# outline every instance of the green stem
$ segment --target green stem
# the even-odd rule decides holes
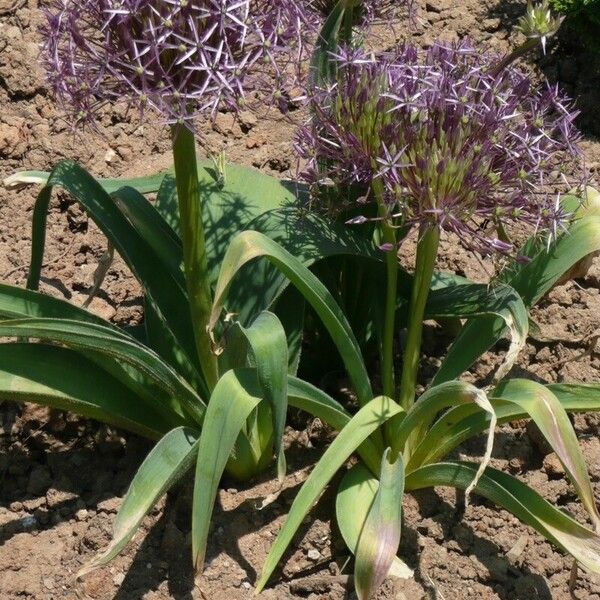
[[[395,390],[394,348],[395,330],[395,320],[397,300],[398,270],[398,260],[396,246],[396,238],[394,229],[387,225],[382,226],[383,240],[385,244],[392,244],[393,249],[386,253],[386,272],[387,276],[386,289],[386,297],[383,338],[382,343],[382,379],[384,395],[394,399]]]
[[[181,124],[172,127],[172,144],[181,223],[185,273],[196,346],[201,368],[208,388],[211,392],[218,379],[217,357],[212,351],[210,338],[207,329],[212,303],[212,298],[206,252],[200,195],[197,161],[194,135],[186,126]]]
[[[406,344],[404,355],[399,398],[399,402],[404,409],[408,410],[414,402],[417,379],[418,366],[420,357],[424,316],[439,245],[439,229],[435,227],[423,227],[419,233],[420,237],[417,248],[417,253],[415,265],[415,273],[408,315],[408,326]]]
[[[383,243],[393,247],[386,254],[386,297],[382,341],[381,370],[383,394],[394,399],[395,389],[394,348],[398,277],[398,260],[396,248],[396,231],[387,220],[387,208],[383,202],[383,188],[380,180],[374,180],[373,189],[378,205],[379,215],[382,219],[381,233]]]
[[[505,69],[516,60],[530,51],[536,48],[540,41],[536,38],[529,39],[520,46],[500,60],[491,70],[490,73],[493,76],[497,76]]]

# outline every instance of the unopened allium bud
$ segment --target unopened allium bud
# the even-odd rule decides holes
[[[560,176],[564,162],[578,156],[577,134],[572,123],[576,115],[554,87],[535,88],[525,74],[513,67],[495,73],[496,57],[477,52],[464,44],[447,46],[437,43],[426,54],[409,45],[392,54],[368,55],[359,50],[345,51],[338,56],[338,81],[326,89],[316,89],[310,100],[312,120],[298,132],[297,149],[307,165],[303,175],[317,191],[315,202],[325,196],[331,206],[332,187],[320,196],[320,183],[324,178],[335,183],[340,198],[366,196],[384,206],[388,218],[399,225],[431,224],[458,234],[464,242],[483,253],[494,252],[514,254],[514,248],[504,238],[506,225],[524,223],[555,232],[563,217],[552,193],[546,193],[548,184],[562,184]],[[495,225],[494,231],[483,230],[483,223]]]
[[[98,107],[105,103],[124,102],[143,111],[153,109],[168,122],[188,121],[198,114],[214,114],[221,108],[237,109],[249,92],[281,91],[284,80],[290,84],[306,56],[306,39],[315,29],[315,13],[309,9],[306,0],[52,0],[46,12],[44,59],[50,86],[65,108],[79,121],[93,122]]]
[[[529,39],[539,39],[545,53],[547,38],[551,37],[557,33],[564,19],[564,16],[553,15],[549,4],[549,0],[544,0],[539,4],[534,5],[530,0],[528,3],[526,14],[520,19],[517,28]]]

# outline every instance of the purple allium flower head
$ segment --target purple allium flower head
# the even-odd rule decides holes
[[[464,44],[445,46],[437,42],[425,54],[408,45],[391,54],[369,55],[360,50],[345,50],[337,56],[339,67],[337,82],[326,89],[317,89],[310,100],[312,120],[298,131],[297,143],[298,154],[307,164],[303,175],[316,191],[316,199],[327,197],[331,208],[332,189],[355,190],[345,196],[375,199],[378,193],[388,216],[398,224],[413,225],[428,223],[458,234],[467,245],[485,254],[490,252],[513,253],[513,247],[500,239],[507,225],[524,222],[538,229],[555,230],[563,218],[554,193],[547,193],[548,187],[557,183],[565,161],[578,157],[578,135],[572,123],[576,115],[555,87],[535,88],[525,74],[513,67],[494,73],[497,57],[478,52]],[[482,223],[496,224],[495,231],[485,233]],[[323,179],[329,183],[323,195],[319,193]]]
[[[360,0],[355,2],[355,13],[358,24],[366,24],[371,23],[376,20],[390,19],[407,10],[412,15],[414,0]],[[311,8],[318,11],[324,16],[329,15],[336,5],[338,0],[311,0]]]
[[[153,109],[168,122],[189,121],[198,114],[214,114],[221,108],[237,108],[249,93],[267,91],[277,97],[285,81],[292,82],[306,56],[306,36],[314,32],[315,14],[303,0],[52,0],[46,14],[44,59],[50,86],[63,106],[79,122],[93,122],[99,105],[123,101],[143,111]]]

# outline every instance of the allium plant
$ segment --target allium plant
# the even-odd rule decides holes
[[[193,531],[194,563],[201,568],[212,505],[222,473],[247,481],[277,460],[279,478],[285,471],[282,441],[288,397],[287,337],[279,319],[246,290],[240,290],[241,304],[257,308],[244,323],[228,322],[229,348],[218,357],[207,329],[214,280],[225,242],[251,219],[290,202],[294,196],[277,180],[221,162],[208,166],[197,161],[194,117],[215,115],[218,110],[239,110],[247,99],[278,96],[285,86],[295,86],[315,24],[321,17],[304,2],[273,0],[83,0],[54,0],[46,10],[44,60],[51,88],[75,125],[93,123],[102,105],[123,103],[170,125],[175,173],[136,180],[97,181],[71,160],[59,164],[51,174],[30,173],[12,178],[12,182],[45,183],[37,201],[33,221],[32,258],[27,291],[2,285],[0,294],[0,336],[11,337],[15,331],[22,343],[1,345],[0,395],[21,401],[31,397],[46,405],[76,411],[159,441],[138,472],[116,522],[113,543],[91,566],[102,565],[122,550],[156,500],[201,456],[196,468]],[[52,191],[57,187],[65,189],[84,207],[142,284],[145,295],[145,320],[138,335],[123,331],[81,309],[37,294],[43,261],[46,219]],[[260,397],[247,393],[244,381],[259,379]],[[142,194],[158,193],[154,207]],[[71,370],[68,379],[60,375],[66,364]],[[44,343],[25,343],[26,338],[44,339]]]
[[[366,230],[383,253],[370,257],[372,272],[384,271],[385,293],[377,285],[374,300],[381,308],[372,323],[379,336],[381,382],[369,376],[360,345],[347,317],[327,287],[283,247],[255,231],[243,232],[233,241],[224,260],[216,290],[210,326],[214,328],[237,270],[258,256],[265,257],[295,284],[324,324],[341,356],[361,409],[353,416],[324,393],[318,416],[340,431],[301,489],[267,559],[258,587],[263,588],[308,512],[335,473],[355,450],[363,460],[344,475],[337,498],[338,526],[349,548],[355,555],[355,584],[359,600],[367,600],[389,573],[406,575],[409,570],[396,556],[400,540],[403,491],[444,484],[484,496],[512,512],[558,546],[571,553],[582,567],[600,574],[600,517],[584,461],[566,411],[595,407],[599,391],[597,386],[542,385],[528,380],[503,380],[524,344],[528,330],[528,310],[558,279],[557,275],[598,245],[598,207],[582,206],[573,197],[556,200],[557,170],[578,158],[573,110],[554,88],[536,89],[527,77],[504,60],[482,54],[465,45],[447,46],[437,43],[424,55],[408,45],[394,54],[372,56],[356,49],[335,53],[334,79],[313,91],[310,123],[299,132],[298,149],[307,166],[305,176],[311,184],[313,208],[323,207],[353,224],[372,223]],[[517,479],[489,467],[496,422],[515,420],[518,415],[532,418],[558,456],[593,523],[595,533],[571,519]],[[450,274],[434,273],[442,232],[455,232],[468,247],[482,254],[503,253],[516,262],[508,280],[477,286]],[[416,400],[423,325],[426,318],[469,318],[426,391]],[[457,379],[504,332],[511,334],[511,345],[487,392]],[[463,441],[488,429],[486,450],[479,465],[445,459]],[[399,247],[411,228],[417,231],[418,241],[413,274],[408,274],[399,266]],[[397,379],[395,353],[400,321],[407,325],[400,375]],[[510,240],[511,229],[534,233],[530,241],[520,249]],[[544,249],[535,243],[545,235]],[[374,389],[383,390],[374,400]]]
[[[297,150],[307,165],[302,176],[313,186],[315,208],[320,208],[319,188],[328,185],[361,190],[360,205],[376,204],[379,218],[393,225],[440,228],[458,234],[463,242],[483,253],[516,251],[506,236],[511,225],[526,224],[555,233],[564,217],[558,210],[553,186],[566,161],[572,163],[577,154],[578,135],[573,123],[577,114],[556,87],[534,88],[529,78],[515,67],[493,74],[498,57],[485,55],[466,45],[450,46],[435,44],[423,55],[410,45],[396,53],[373,56],[358,50],[343,51],[336,57],[338,78],[331,86],[316,90],[310,101],[312,120],[298,133]],[[339,198],[325,207],[335,212],[349,208]],[[358,223],[368,218],[362,214],[354,219]]]
[[[253,92],[276,93],[291,82],[289,68],[297,71],[306,55],[309,32],[314,31],[314,13],[300,0],[82,0],[54,0],[47,10],[44,56],[50,86],[66,111],[78,121],[94,121],[100,104],[125,102],[143,112],[153,109],[168,123],[189,122],[198,115],[215,115],[219,109],[235,109]]]
[[[517,480],[487,468],[495,422],[531,416],[556,451],[596,527],[600,520],[576,438],[565,412],[598,409],[600,393],[594,386],[545,386],[525,381],[504,381],[487,394],[455,379],[506,331],[513,339],[499,378],[513,362],[527,335],[527,310],[577,261],[600,247],[599,209],[565,196],[558,206],[543,194],[551,167],[573,154],[572,116],[552,90],[537,93],[517,70],[503,71],[515,55],[494,63],[464,47],[434,47],[423,61],[408,47],[394,59],[338,50],[330,70],[328,51],[355,40],[356,29],[397,6],[379,1],[305,2],[134,0],[119,2],[54,2],[48,14],[46,57],[54,89],[79,121],[91,121],[103,102],[123,101],[143,111],[152,109],[172,126],[174,173],[133,180],[95,180],[75,163],[64,161],[50,174],[29,171],[7,179],[9,186],[43,182],[33,216],[33,250],[27,290],[0,285],[0,336],[19,340],[0,344],[0,397],[72,410],[158,441],[136,475],[116,520],[113,542],[89,567],[103,565],[122,550],[158,498],[196,463],[191,539],[195,567],[202,569],[212,509],[222,473],[247,480],[277,457],[280,478],[285,470],[282,441],[287,402],[320,418],[340,433],[299,494],[263,571],[262,588],[300,523],[328,481],[356,449],[363,461],[345,474],[337,501],[338,523],[349,549],[356,554],[356,588],[362,600],[390,573],[407,575],[407,568],[397,557],[403,491],[431,485],[451,485],[488,496],[510,510],[593,571],[599,569],[599,536],[567,517]],[[299,135],[299,149],[308,160],[315,205],[324,197],[336,213],[354,198],[353,222],[371,221],[371,228],[351,228],[304,210],[305,184],[289,185],[225,162],[197,163],[192,123],[194,116],[240,107],[248,98],[271,92],[297,84],[298,62],[325,9],[333,9],[318,38],[310,84],[314,122]],[[37,293],[42,266],[48,205],[54,187],[66,189],[89,213],[144,287],[146,310],[142,328],[121,330],[86,311]],[[361,409],[354,416],[321,390],[296,377],[305,314],[303,297],[322,321],[340,353]],[[478,251],[530,257],[493,286],[476,285],[450,274],[433,273],[441,230],[457,231]],[[358,338],[335,299],[347,285],[338,258],[375,278],[364,305],[375,312],[358,325],[378,339],[382,378],[372,383]],[[429,389],[414,403],[424,318],[468,318]],[[465,439],[488,429],[488,445],[480,465],[439,461]],[[414,275],[399,268],[396,249],[411,227],[420,229]],[[551,232],[548,252],[534,238],[518,251],[508,237],[511,224]],[[408,330],[400,381],[395,381],[394,344],[401,322]],[[309,268],[314,262],[336,273],[329,290]],[[565,235],[559,230],[565,215],[576,213]],[[382,303],[379,281],[387,275],[387,290]],[[232,281],[243,266],[243,281]],[[153,206],[144,195],[158,194]]]
[[[423,56],[410,45],[393,54],[372,57],[357,49],[336,55],[337,79],[326,88],[316,89],[311,102],[312,120],[299,134],[297,147],[300,155],[308,164],[304,175],[315,191],[314,204],[319,203],[319,187],[330,211],[345,208],[322,182],[360,194],[358,203],[376,207],[370,212],[380,223],[381,244],[388,252],[388,289],[384,335],[383,376],[385,393],[394,397],[393,353],[394,317],[398,267],[396,255],[400,232],[415,226],[419,232],[418,281],[411,304],[416,324],[422,317],[442,229],[457,234],[462,242],[481,253],[500,252],[513,255],[517,252],[509,236],[511,226],[529,226],[555,235],[564,218],[553,190],[546,189],[565,162],[577,155],[577,134],[572,124],[576,115],[555,88],[534,89],[528,77],[509,65],[497,73],[498,57],[482,54],[463,44],[454,46],[435,45]],[[414,357],[404,363],[404,376],[411,379],[401,388],[402,404],[407,409],[413,399],[417,358],[414,354],[420,343],[420,326],[408,329],[407,354]],[[360,223],[369,219],[365,214],[353,217],[352,223]]]

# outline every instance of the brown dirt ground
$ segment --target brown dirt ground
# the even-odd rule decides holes
[[[330,439],[318,422],[301,421],[287,431],[289,471],[281,497],[262,512],[253,503],[274,490],[267,479],[235,489],[225,480],[213,523],[206,570],[196,585],[191,576],[188,484],[168,496],[146,520],[134,542],[109,566],[77,582],[72,578],[81,565],[109,541],[113,519],[133,474],[150,447],[148,443],[134,436],[64,414],[28,405],[21,408],[5,402],[0,408],[0,599],[62,600],[80,598],[97,600],[236,599],[249,598],[263,559],[306,472]],[[567,589],[571,561],[507,513],[475,498],[463,516],[457,511],[454,491],[439,489],[409,496],[405,501],[406,525],[400,553],[417,572],[414,582],[386,582],[377,597],[398,600],[429,598],[456,600],[600,599],[600,579],[581,575],[571,597]],[[37,62],[40,4],[37,0],[0,0],[0,179],[22,168],[48,169],[61,158],[76,158],[98,176],[142,175],[169,165],[168,141],[163,130],[108,108],[102,118],[103,137],[73,138],[48,97]],[[599,354],[569,361],[582,350],[577,341],[600,326],[600,263],[597,259],[586,277],[555,289],[532,314],[545,337],[561,340],[553,343],[530,342],[523,352],[513,374],[545,381],[598,382]],[[320,501],[264,597],[274,599],[337,599],[354,597],[345,548],[331,521],[333,494],[330,489]],[[91,286],[93,271],[105,247],[104,240],[82,211],[63,195],[52,206],[42,290],[81,305]],[[523,9],[523,1],[429,0],[420,4],[420,21],[412,35],[423,47],[439,35],[449,38],[466,36],[500,52],[507,48],[508,31]],[[205,128],[204,149],[226,147],[229,160],[253,165],[269,173],[284,174],[294,167],[289,138],[294,125],[272,115],[246,115],[242,126],[226,115],[220,115],[215,126]],[[551,501],[580,518],[585,517],[553,454],[549,455],[532,428],[520,423],[499,429],[492,463],[529,483]],[[573,40],[561,39],[556,53],[536,61],[550,77],[579,97],[588,163],[598,185],[600,145],[589,132],[600,132],[598,68]],[[0,280],[23,285],[29,256],[33,191],[0,191]],[[139,322],[142,316],[140,289],[120,260],[113,265],[92,310],[121,325]],[[597,496],[600,501],[600,415],[575,416],[575,423]],[[442,268],[455,269],[480,281],[486,277],[483,267],[451,240],[445,242]],[[496,354],[487,354],[472,372],[473,381],[484,382],[503,353],[501,344]],[[434,357],[441,342],[435,326],[426,330],[426,342]],[[460,450],[460,457],[478,456],[482,448],[479,439]],[[437,359],[424,360],[422,376],[425,382]]]

